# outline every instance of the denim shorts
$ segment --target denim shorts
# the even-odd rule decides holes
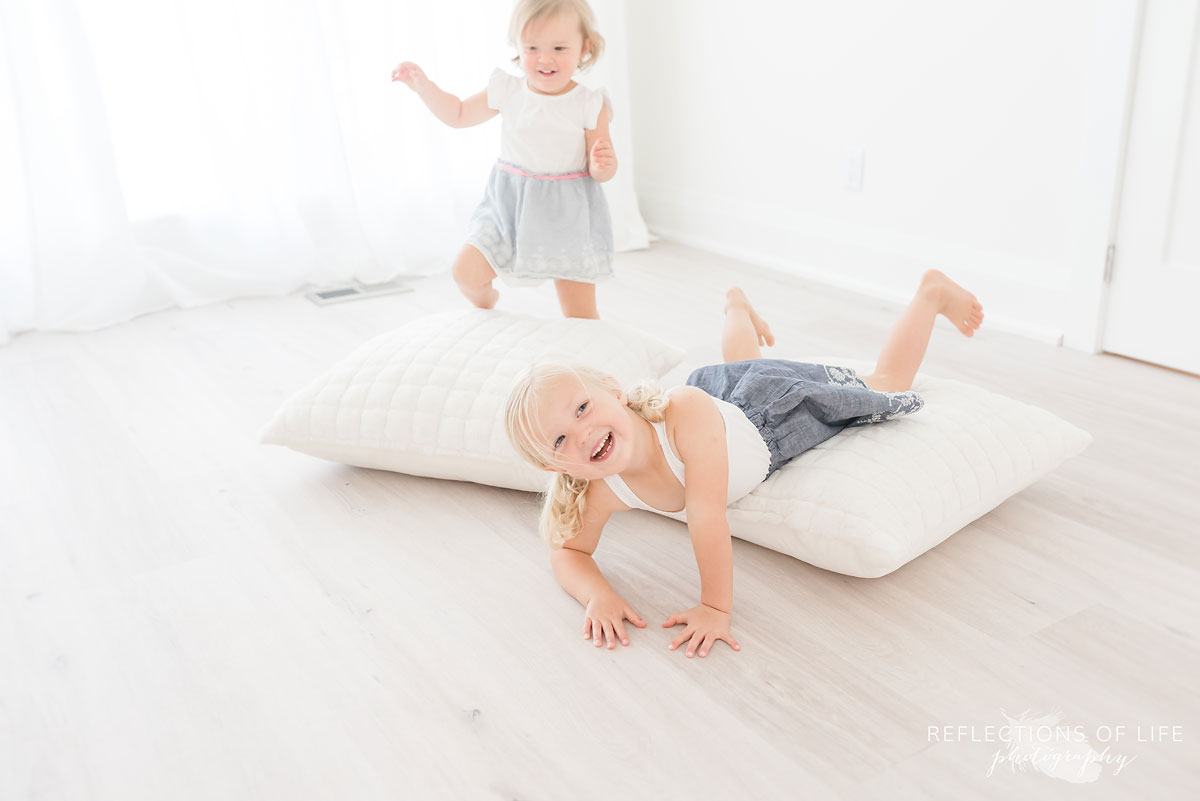
[[[707,366],[694,370],[685,383],[739,407],[760,432],[771,454],[770,474],[801,453],[832,437],[846,427],[882,422],[913,413],[924,407],[924,400],[914,392],[878,392],[870,388],[853,369],[773,359],[757,359]]]

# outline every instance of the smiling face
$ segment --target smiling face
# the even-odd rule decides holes
[[[550,467],[578,478],[595,479],[619,473],[627,467],[633,454],[633,431],[630,412],[622,392],[601,387],[588,387],[574,375],[561,375],[547,382],[538,392],[538,411],[535,423],[544,446],[554,454]]]
[[[584,39],[578,15],[565,13],[545,18],[531,20],[522,32],[518,43],[521,53],[521,64],[531,89],[539,93],[553,95],[564,93],[573,87],[573,75],[591,46]]]

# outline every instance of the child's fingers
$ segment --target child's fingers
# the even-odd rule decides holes
[[[693,635],[686,650],[686,655],[689,659],[693,657],[702,638],[701,633],[697,631]]]
[[[630,607],[626,606],[624,610],[625,619],[626,618],[635,625],[639,627],[645,627],[646,625],[645,621]]]
[[[615,648],[618,641],[614,631],[613,625],[611,621],[605,620],[603,628],[608,650]]]
[[[672,650],[676,649],[679,645],[688,640],[693,636],[694,632],[690,627],[684,629],[684,631],[675,637],[670,646],[671,651]]]
[[[672,614],[663,624],[664,627],[672,627],[681,623],[685,623],[686,619],[680,615]]]
[[[740,651],[740,644],[730,635],[726,635],[719,638],[724,640],[736,651]]]
[[[712,645],[716,639],[713,634],[709,633],[703,639],[699,647],[698,653],[700,657],[706,657]]]
[[[618,619],[615,623],[615,631],[619,638],[620,643],[623,645],[629,645],[628,637],[622,620]]]

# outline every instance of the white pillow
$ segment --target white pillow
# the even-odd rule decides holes
[[[645,379],[659,378],[682,360],[683,351],[625,328],[600,320],[542,319],[500,311],[471,309],[423,317],[368,341],[284,403],[260,435],[263,442],[282,445],[310,455],[354,465],[525,490],[543,490],[548,475],[523,462],[510,445],[504,432],[503,407],[509,387],[521,369],[539,357],[556,355],[606,370],[626,386]]]
[[[896,570],[1084,449],[1092,437],[1046,411],[961,382],[919,375],[913,385],[927,403],[919,413],[885,423],[848,429],[785,465],[753,492],[729,506],[728,518],[733,535],[829,570],[858,577],[878,577]],[[262,440],[316,456],[361,466],[533,491],[544,490],[547,474],[523,463],[507,443],[501,410],[510,382],[522,366],[541,355],[560,353],[610,371],[625,387],[646,377],[660,377],[680,361],[683,352],[618,326],[591,320],[543,320],[497,311],[468,310],[422,318],[367,342],[285,403],[262,434]],[[853,367],[866,375],[872,366],[837,357],[802,360]]]
[[[850,428],[790,461],[748,495],[731,504],[727,515],[731,530],[738,537],[832,571],[864,578],[878,577],[898,569],[1086,448],[1092,436],[1045,410],[959,381],[917,375],[913,387],[926,401],[923,409],[912,415],[883,423]],[[873,366],[834,356],[802,360],[851,367],[867,376]]]

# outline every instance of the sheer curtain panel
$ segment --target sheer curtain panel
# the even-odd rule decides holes
[[[498,145],[500,122],[454,131],[437,122],[404,86],[390,82],[390,69],[401,60],[417,61],[441,87],[464,97],[484,88],[491,69],[513,55],[505,40],[510,4],[493,0],[423,3],[371,0],[0,0],[0,341],[25,330],[90,330],[163,308],[194,306],[239,296],[283,294],[303,286],[445,271],[462,241],[465,222],[480,196]],[[619,140],[628,127],[627,81],[623,62],[623,0],[601,1],[595,7],[615,47],[603,66],[618,108],[615,136],[626,174],[608,190],[620,247],[645,246],[645,231],[632,194],[632,142]]]

